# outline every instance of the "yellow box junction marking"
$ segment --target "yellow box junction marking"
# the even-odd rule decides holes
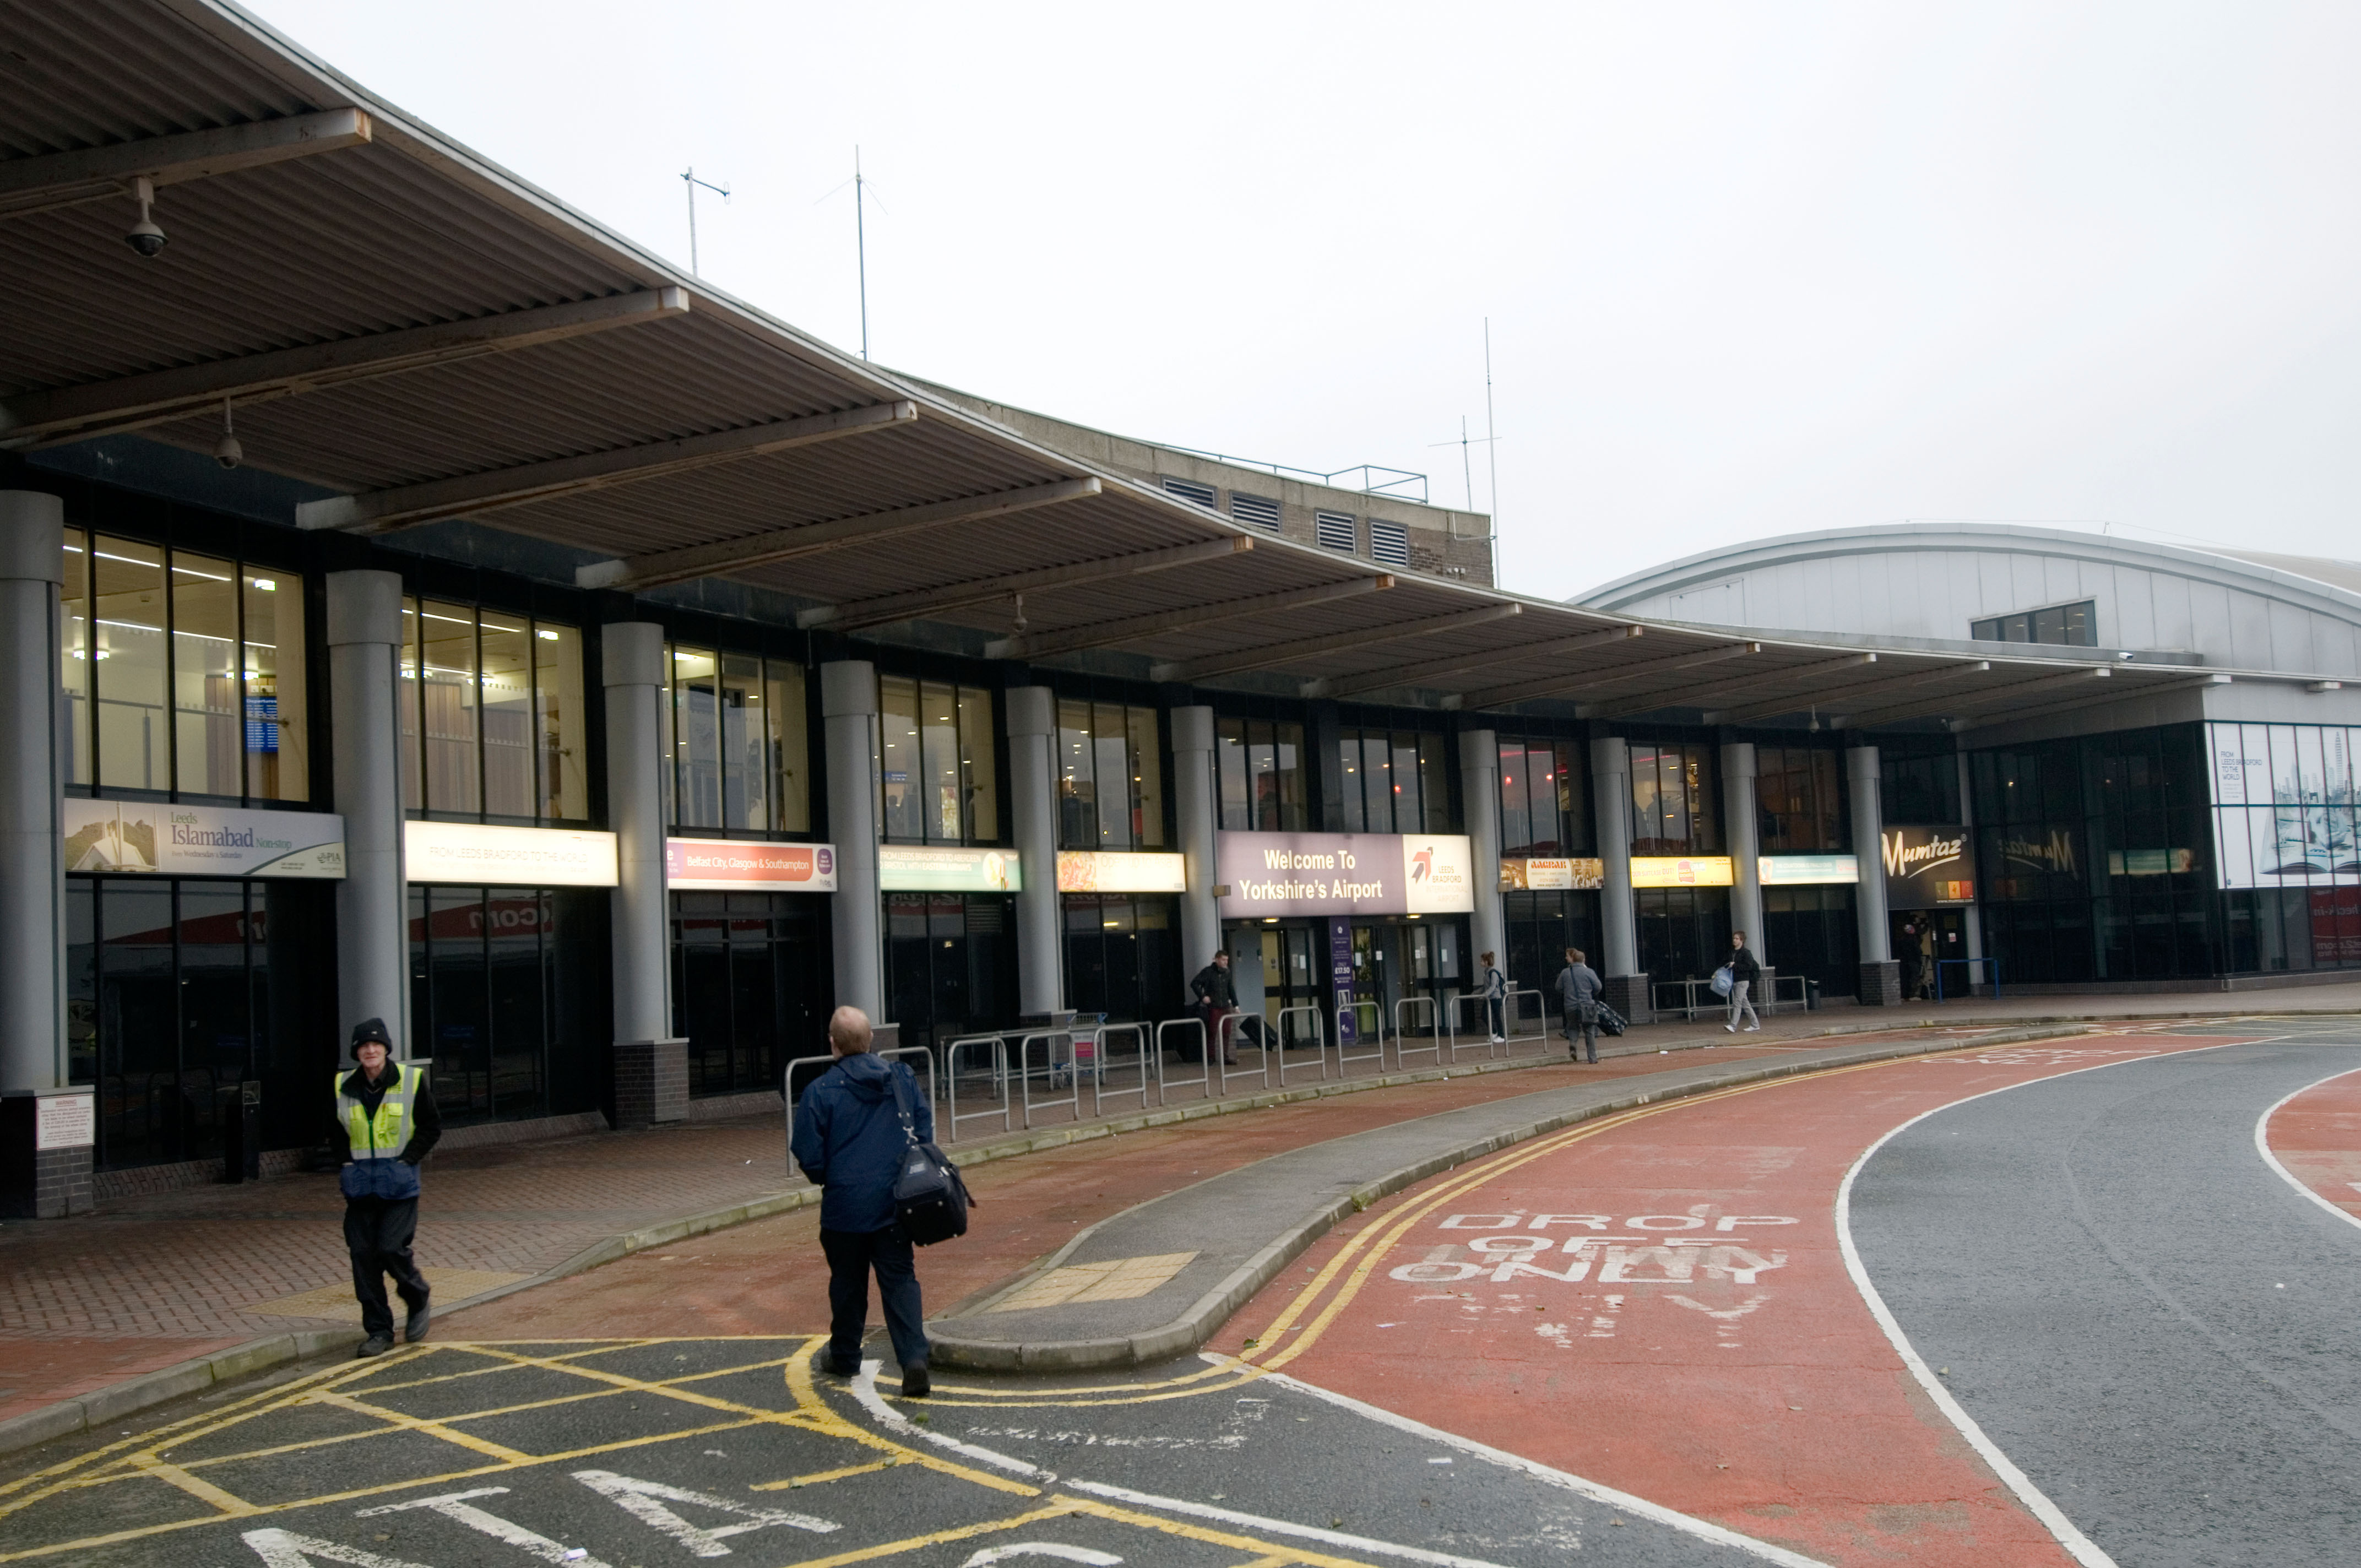
[[[1069,1266],[1053,1269],[992,1303],[987,1311],[996,1313],[1070,1303],[1135,1299],[1148,1295],[1170,1281],[1200,1254],[1192,1252],[1139,1256]]]

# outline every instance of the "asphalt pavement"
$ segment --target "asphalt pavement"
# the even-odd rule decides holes
[[[1861,1170],[1852,1196],[1852,1234],[1868,1275],[1924,1361],[1979,1426],[2095,1545],[2123,1564],[2325,1563],[2361,1561],[2361,1359],[2355,1354],[2355,1301],[2361,1299],[2361,1229],[2303,1196],[2257,1154],[2257,1120],[2287,1094],[2361,1064],[2361,1033],[2352,1025],[2287,1022],[2271,1029],[2285,1039],[2143,1059],[2028,1083],[1939,1111],[1894,1135]]]

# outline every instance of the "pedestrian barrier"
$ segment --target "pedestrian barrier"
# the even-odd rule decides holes
[[[1141,1078],[1136,1090],[1114,1090],[1116,1098],[1137,1092],[1140,1098],[1140,1109],[1146,1111],[1151,1069],[1149,1038],[1147,1025],[1137,1023],[1102,1024],[1092,1030],[1091,1044],[1093,1116],[1104,1113],[1104,1101],[1109,1096],[1105,1087],[1109,1038],[1128,1034],[1137,1058]],[[1160,1069],[1160,1051],[1152,1068]]]
[[[1307,1019],[1312,1047],[1315,1052],[1323,1080],[1328,1077],[1325,1022],[1321,1010],[1315,1003],[1280,1009],[1277,1019],[1279,1086],[1283,1089],[1286,1085],[1289,1064],[1285,1057],[1290,1036],[1290,1019],[1300,1017]],[[1269,1058],[1266,1049],[1266,1063]]]
[[[1213,1058],[1221,1053],[1208,1048],[1204,1024],[1201,1017],[1185,1017],[1161,1021],[1157,1025],[1155,1036],[1159,1107],[1169,1102],[1168,1092],[1170,1088],[1203,1086],[1207,1100],[1215,1097],[1213,1085]],[[1200,1070],[1196,1076],[1173,1079],[1167,1076],[1162,1059],[1167,1049],[1167,1030],[1185,1031],[1194,1029],[1199,1044],[1197,1061]]]
[[[1075,1070],[1071,1057],[1073,1039],[1069,1029],[1033,1031],[1023,1035],[1017,1044],[1016,1065],[1022,1106],[1022,1127],[1030,1130],[1033,1111],[1071,1107],[1077,1122],[1082,1120],[1079,1100],[1082,1075]],[[1044,1075],[1051,1090],[1062,1087],[1068,1091],[1063,1098],[1035,1102],[1031,1090],[1033,1079],[1030,1052],[1035,1041],[1042,1042],[1045,1062]],[[1060,1053],[1061,1044],[1066,1053],[1061,1059]]]
[[[1444,1036],[1438,1022],[1440,1015],[1435,998],[1430,995],[1415,995],[1398,998],[1394,1004],[1395,1019],[1394,1026],[1397,1067],[1406,1069],[1408,1054],[1432,1052],[1438,1066],[1442,1064]],[[1415,1010],[1424,1009],[1424,1035],[1430,1041],[1429,1046],[1413,1047],[1406,1044],[1413,1031],[1405,1019],[1404,1009]]]
[[[1550,1031],[1549,1026],[1548,994],[1539,990],[1510,985],[1506,992],[1503,1007],[1505,1029],[1499,1053],[1504,1059],[1511,1056],[1518,1044],[1528,1037],[1547,1052]],[[1522,1026],[1526,1021],[1522,998],[1532,998],[1534,1011],[1532,1014],[1533,1028],[1529,1035]]]
[[[1996,1001],[2001,994],[2000,962],[1996,956],[1976,959],[1938,959],[1935,965],[1935,1000],[1939,1003],[1946,998],[1942,976],[1945,966],[1960,965],[1966,971],[1964,991],[1972,997],[1976,965],[1990,965],[1992,994]]]
[[[1337,1076],[1340,1080],[1347,1076],[1347,1063],[1375,1059],[1382,1074],[1385,1066],[1386,1018],[1382,1004],[1373,1000],[1356,1000],[1339,1015],[1336,1046]],[[1376,1043],[1376,1051],[1346,1054],[1344,1022],[1345,1012],[1352,1017],[1355,1036],[1360,1036],[1362,1016],[1366,1012]]]
[[[789,1164],[793,1167],[792,1147],[796,1111],[799,1097],[795,1091],[795,1079],[797,1069],[817,1066],[823,1072],[838,1059],[833,1053],[828,1055],[805,1057],[790,1060],[782,1070],[782,1089],[786,1135],[790,1150]],[[873,1053],[883,1058],[917,1057],[924,1062],[922,1088],[929,1106],[940,1103],[933,1052],[927,1047],[892,1047]]]
[[[1004,1132],[1010,1130],[1011,1108],[1007,1092],[1008,1061],[1007,1045],[1005,1037],[994,1033],[954,1039],[944,1050],[944,1073],[948,1087],[949,1141],[958,1141],[960,1125],[965,1121],[998,1116]],[[959,1065],[961,1052],[979,1047],[990,1047],[990,1078],[998,1109],[962,1113],[958,1110],[960,1075]]]
[[[1477,1027],[1471,1033],[1471,1039],[1483,1042],[1482,1048],[1488,1058],[1491,1054],[1488,1008],[1485,1006],[1487,999],[1479,994],[1461,994],[1450,998],[1446,1013],[1448,1030],[1446,1047],[1447,1056],[1441,1059],[1455,1064],[1462,1047],[1461,1023],[1464,1017],[1463,1009],[1471,1005],[1479,1008]]]
[[[1786,1006],[1797,1012],[1808,1010],[1807,976],[1782,974],[1773,972],[1772,976],[1772,993],[1758,1011],[1767,1014]],[[1784,1002],[1780,998],[1779,988],[1791,983],[1794,988],[1793,995]]]
[[[1234,1056],[1246,1014],[1234,1012],[1223,1017],[1214,1049],[1209,1051],[1208,1069],[1213,1075],[1216,1093],[1224,1097],[1228,1092],[1227,1080],[1232,1075],[1228,1062]],[[1259,1052],[1264,1089],[1269,1088],[1273,1032],[1267,1026],[1259,1035],[1255,1048]]]

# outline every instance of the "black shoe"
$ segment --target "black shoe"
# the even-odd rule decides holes
[[[837,1377],[851,1377],[858,1372],[858,1363],[850,1367],[841,1365],[829,1349],[823,1348],[813,1359],[812,1365],[818,1370]]]
[[[904,1398],[917,1398],[929,1397],[931,1386],[928,1366],[921,1365],[904,1368],[903,1372],[902,1393]]]
[[[371,1334],[359,1346],[357,1352],[357,1358],[372,1358],[383,1355],[394,1348],[394,1342],[390,1332]]]
[[[422,1343],[428,1337],[431,1321],[430,1300],[423,1300],[408,1310],[404,1329],[404,1342],[410,1343]]]

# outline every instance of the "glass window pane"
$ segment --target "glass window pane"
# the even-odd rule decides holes
[[[1339,742],[1341,778],[1341,800],[1345,831],[1355,832],[1370,830],[1365,799],[1364,759],[1358,729],[1348,729],[1342,732]]]
[[[767,666],[767,696],[771,775],[773,830],[787,832],[808,832],[810,828],[810,794],[805,675],[803,666],[772,662]]]
[[[1247,826],[1253,830],[1279,830],[1282,814],[1281,800],[1284,773],[1276,741],[1274,726],[1257,721],[1249,727],[1246,751],[1252,795]]]
[[[546,819],[588,820],[589,814],[586,771],[587,729],[580,633],[576,628],[537,623],[534,630],[534,696],[538,739],[539,816]]]
[[[726,653],[720,660],[719,710],[723,826],[735,829],[768,830],[771,827],[768,794],[767,725],[763,706],[763,662],[756,656]]]
[[[1416,740],[1423,831],[1435,834],[1452,830],[1449,785],[1445,772],[1445,744],[1443,736],[1421,734]],[[1537,777],[1536,787],[1543,787]]]
[[[988,690],[961,687],[959,692],[959,740],[962,785],[966,795],[969,832],[975,842],[998,841],[996,748],[992,696]],[[1038,874],[1055,874],[1052,868]]]
[[[99,535],[94,543],[92,651],[99,782],[112,787],[164,791],[170,787],[170,740],[165,714],[166,652],[163,554],[159,548]]]
[[[478,723],[479,695],[475,616],[471,607],[429,600],[421,604],[423,729],[425,806],[431,811],[474,815],[482,810]]]
[[[1125,710],[1121,706],[1099,704],[1093,708],[1093,778],[1096,784],[1097,832],[1093,847],[1117,851],[1132,849],[1130,773],[1127,762]]]
[[[1535,842],[1530,797],[1531,784],[1526,773],[1528,752],[1523,741],[1501,740],[1499,746],[1499,772],[1500,804],[1500,847],[1503,853],[1526,852]]]
[[[1245,720],[1221,718],[1216,726],[1217,776],[1220,804],[1220,827],[1224,830],[1251,830],[1257,824],[1249,817],[1249,784]]]
[[[1275,826],[1281,831],[1303,831],[1307,826],[1305,755],[1301,725],[1283,722],[1272,728],[1274,764],[1274,774],[1277,781],[1278,821]]]
[[[63,584],[61,595],[61,685],[68,735],[65,782],[70,784],[92,784],[90,747],[90,616],[88,572],[90,561],[88,534],[70,530],[65,533],[62,558]]]
[[[882,676],[879,683],[881,750],[879,765],[883,799],[883,826],[887,839],[921,842],[925,838],[921,792],[916,781],[921,774],[917,682],[906,677]]]
[[[1060,840],[1062,848],[1091,850],[1099,847],[1094,784],[1095,753],[1093,745],[1091,708],[1087,703],[1070,699],[1060,701],[1057,743]]]
[[[1166,842],[1162,795],[1162,772],[1164,750],[1160,740],[1159,715],[1154,708],[1136,707],[1126,710],[1129,733],[1127,764],[1132,773],[1132,814],[1135,845],[1143,848],[1159,848]]]
[[[480,678],[485,811],[491,816],[533,817],[536,813],[538,793],[535,781],[533,712],[533,640],[530,623],[524,619],[489,610],[480,616],[482,665]]]
[[[402,641],[398,654],[400,682],[397,696],[402,760],[402,799],[405,810],[423,809],[423,758],[420,728],[423,685],[422,674],[422,620],[417,600],[406,597],[402,602]]]
[[[922,763],[926,784],[927,837],[931,839],[957,843],[964,838],[956,688],[950,685],[929,682],[921,686]]]
[[[716,828],[723,826],[721,808],[721,767],[718,656],[710,650],[676,647],[673,650],[674,718],[678,787],[678,823],[684,827]]]
[[[247,569],[241,576],[245,625],[245,757],[246,794],[256,800],[302,801],[309,798],[308,740],[302,580],[294,576]],[[397,701],[415,696],[413,685],[402,682],[397,692]],[[406,727],[412,745],[415,740],[414,725]]]
[[[1391,753],[1388,737],[1381,731],[1362,731],[1362,770],[1364,796],[1367,803],[1367,831],[1386,834],[1396,830],[1393,816],[1394,795]]]
[[[1405,733],[1390,736],[1388,782],[1395,832],[1412,833],[1422,831],[1424,809],[1421,788],[1422,778],[1416,735]]]
[[[1554,778],[1561,832],[1560,853],[1572,854],[1583,853],[1594,848],[1594,825],[1587,795],[1587,784],[1580,744],[1562,741],[1555,749]]]

